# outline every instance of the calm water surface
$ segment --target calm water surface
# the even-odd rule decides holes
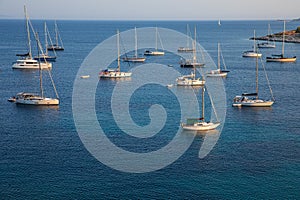
[[[24,20],[0,20],[0,107],[1,111],[0,120],[1,133],[0,146],[0,196],[4,199],[26,198],[31,199],[68,198],[151,199],[201,199],[295,199],[300,198],[300,115],[300,89],[300,62],[283,64],[277,63],[264,63],[267,70],[276,101],[272,108],[239,109],[231,107],[231,100],[236,95],[254,90],[255,72],[255,60],[241,57],[242,52],[252,48],[253,42],[248,39],[256,28],[257,35],[266,35],[268,21],[223,21],[220,29],[215,21],[194,21],[190,22],[162,21],[129,21],[58,21],[65,48],[64,52],[58,52],[57,62],[54,62],[52,71],[61,102],[60,107],[43,107],[17,106],[8,102],[7,99],[18,92],[31,90],[38,91],[38,72],[11,70],[11,63],[16,60],[15,54],[26,51]],[[203,135],[197,135],[189,149],[177,161],[165,168],[154,172],[142,174],[133,174],[116,171],[97,161],[85,148],[77,134],[73,119],[72,108],[72,95],[74,79],[81,64],[90,51],[99,43],[115,34],[117,28],[123,31],[137,27],[163,27],[186,33],[186,24],[198,26],[198,40],[216,62],[217,56],[217,40],[221,41],[224,58],[230,73],[224,81],[227,97],[227,117],[221,136],[213,150],[203,159],[198,158],[199,149],[203,141]],[[140,142],[130,137],[119,137],[122,133],[116,126],[110,113],[110,94],[115,84],[111,81],[105,81],[102,85],[98,85],[96,99],[98,105],[107,105],[105,109],[97,109],[100,124],[109,123],[104,130],[110,139],[127,149],[136,152],[146,152],[155,150],[167,144],[176,132],[180,121],[178,103],[166,88],[153,85],[147,85],[134,93],[130,105],[133,120],[140,125],[146,125],[149,121],[148,110],[150,105],[159,103],[164,106],[171,117],[159,136]],[[300,57],[300,44],[286,44],[286,53]],[[187,69],[179,69],[178,60],[167,54],[165,64],[172,64],[174,68],[182,72]],[[264,57],[281,51],[281,44],[277,43],[277,49],[262,49]],[[271,21],[272,32],[282,32],[282,23]],[[261,81],[260,86],[262,96],[269,97],[266,81]],[[32,21],[34,27],[42,32],[43,21]],[[46,78],[45,89],[51,96],[53,92]],[[299,24],[292,22],[287,24],[287,29],[295,29]],[[48,28],[52,31],[54,21],[48,21]],[[262,72],[259,79],[264,80]],[[169,105],[170,100],[175,104]],[[108,98],[101,98],[104,94]]]

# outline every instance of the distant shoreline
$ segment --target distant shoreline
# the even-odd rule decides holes
[[[285,42],[288,43],[300,43],[300,33],[297,33],[296,30],[292,30],[288,31],[285,31]],[[283,38],[283,32],[279,32],[281,33],[277,33],[260,37],[255,37],[255,41],[256,40],[273,41],[278,42],[282,42]],[[252,40],[254,39],[254,37],[249,38]]]

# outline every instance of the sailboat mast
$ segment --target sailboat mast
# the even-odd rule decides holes
[[[196,63],[196,25],[194,28],[194,35],[193,48],[194,48],[193,51],[193,62]]]
[[[254,37],[253,42],[254,42],[253,46],[254,52],[257,52],[256,40],[255,39],[256,35],[256,31],[254,29]]]
[[[135,26],[135,57],[137,58],[138,57],[137,52],[137,47],[138,49],[137,44],[137,31]]]
[[[48,50],[47,45],[48,47],[47,33],[47,29],[46,22],[44,22],[44,29],[45,43],[45,55],[48,55]]]
[[[284,28],[283,34],[282,38],[283,36],[282,47],[282,57],[284,57],[284,46],[285,38],[285,34],[286,24],[285,23],[286,23],[284,19]]]
[[[24,4],[24,10],[26,21],[26,27],[27,35],[28,43],[29,57],[32,58],[31,42],[30,37],[29,22],[29,20],[26,7]]]
[[[41,65],[39,51],[40,53],[40,48],[39,43],[38,34],[36,31],[35,36],[35,37],[37,44],[38,58],[39,70],[39,74],[40,90],[40,94],[42,98],[44,98],[44,94],[42,82],[42,74]]]
[[[58,46],[58,30],[56,20],[55,23],[55,27],[56,41],[56,46]]]
[[[119,30],[117,30],[117,45],[118,57],[117,62],[118,60],[118,71],[120,71],[120,51],[119,38]]]
[[[158,41],[158,30],[156,26],[156,52],[158,48],[158,43],[157,45]]]
[[[220,59],[220,43],[218,43],[218,68],[220,71],[220,64],[221,66]]]
[[[256,99],[258,99],[258,56],[256,56]]]
[[[205,121],[205,109],[204,96],[205,86],[203,86],[202,89],[202,120]]]

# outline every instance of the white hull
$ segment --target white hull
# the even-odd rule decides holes
[[[211,72],[206,75],[209,77],[226,77],[227,76],[227,72],[223,72],[219,70],[212,70]]]
[[[215,123],[211,122],[200,122],[196,123],[192,125],[187,125],[183,123],[181,125],[184,130],[197,131],[206,131],[215,129],[221,124],[218,122]]]
[[[16,99],[14,96],[15,102],[16,104],[31,105],[59,105],[59,101],[58,99],[43,97],[30,93],[26,93],[22,92],[24,93],[18,93]]]
[[[271,107],[273,105],[274,101],[269,100],[255,99],[249,99],[246,97],[240,96],[238,96],[234,98],[234,101],[232,105],[234,107]]]
[[[33,99],[29,100],[23,99],[17,99],[16,102],[17,104],[32,105],[59,105],[59,100],[57,99],[48,98],[45,98],[41,99]]]
[[[143,62],[147,59],[142,57],[141,58],[135,57],[134,57],[127,57],[123,58],[123,61],[126,62]]]
[[[262,43],[258,44],[258,47],[261,48],[276,48],[276,45],[275,44],[267,43]]]
[[[165,52],[157,51],[146,51],[145,50],[144,55],[149,56],[162,56],[166,53]]]
[[[262,54],[254,52],[244,52],[243,55],[243,57],[262,57]]]
[[[189,78],[183,78],[179,77],[176,81],[177,82],[177,86],[204,86],[205,84],[205,80],[195,79],[196,80]]]
[[[195,51],[195,49],[187,47],[179,47],[178,50],[178,52],[185,52],[185,53],[189,52],[190,53]]]
[[[110,72],[106,73],[100,73],[99,77],[102,78],[120,78],[131,77],[132,73],[130,72]]]
[[[52,67],[52,63],[40,63],[40,67],[39,64],[36,60],[28,59],[30,60],[17,60],[17,62],[12,65],[12,68],[15,69],[37,69],[37,70],[41,68],[42,69],[51,69]]]

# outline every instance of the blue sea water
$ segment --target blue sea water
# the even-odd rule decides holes
[[[220,29],[215,21],[57,21],[66,51],[58,52],[58,59],[53,65],[52,73],[61,101],[60,107],[43,107],[17,106],[6,100],[20,91],[38,90],[38,71],[14,71],[10,64],[16,60],[16,53],[26,52],[26,40],[24,20],[0,20],[0,108],[1,112],[0,119],[1,134],[0,145],[0,196],[4,199],[47,199],[51,198],[68,199],[84,198],[95,199],[256,199],[300,199],[300,107],[298,102],[300,97],[300,67],[299,60],[295,63],[265,63],[269,78],[276,101],[272,108],[239,109],[231,107],[231,100],[235,95],[254,90],[255,60],[241,57],[242,52],[252,48],[253,41],[249,40],[255,28],[257,35],[266,35],[269,21],[223,21]],[[224,81],[227,97],[227,112],[225,124],[218,142],[210,153],[204,159],[199,159],[198,154],[204,135],[197,135],[189,149],[176,161],[163,169],[147,173],[127,173],[118,171],[103,164],[93,157],[81,142],[74,123],[72,109],[72,100],[73,84],[78,70],[84,60],[96,45],[115,34],[118,28],[121,32],[136,27],[160,27],[172,29],[185,34],[187,23],[192,27],[197,24],[198,41],[216,62],[217,58],[217,41],[221,42],[224,58],[230,73]],[[146,85],[135,92],[130,103],[132,118],[136,123],[143,126],[149,124],[148,109],[153,104],[162,104],[172,117],[158,136],[147,140],[124,136],[113,121],[110,108],[110,95],[116,82],[107,80],[98,85],[96,98],[98,119],[108,137],[124,149],[135,152],[147,152],[154,151],[169,143],[176,133],[180,120],[177,102],[164,86]],[[285,48],[287,54],[295,55],[300,58],[300,45],[288,43]],[[178,60],[167,54],[165,64],[172,64],[175,69],[180,70]],[[281,44],[277,43],[277,49],[261,49],[264,57],[281,51]],[[281,22],[271,21],[272,32],[281,32],[283,27]],[[42,33],[44,21],[32,20],[33,26]],[[268,87],[265,82],[260,82],[262,96],[267,96]],[[295,22],[287,23],[287,29],[295,29],[299,24]],[[45,79],[45,91],[51,94],[51,87]],[[54,21],[47,21],[50,32]],[[260,74],[260,79],[265,78]]]

